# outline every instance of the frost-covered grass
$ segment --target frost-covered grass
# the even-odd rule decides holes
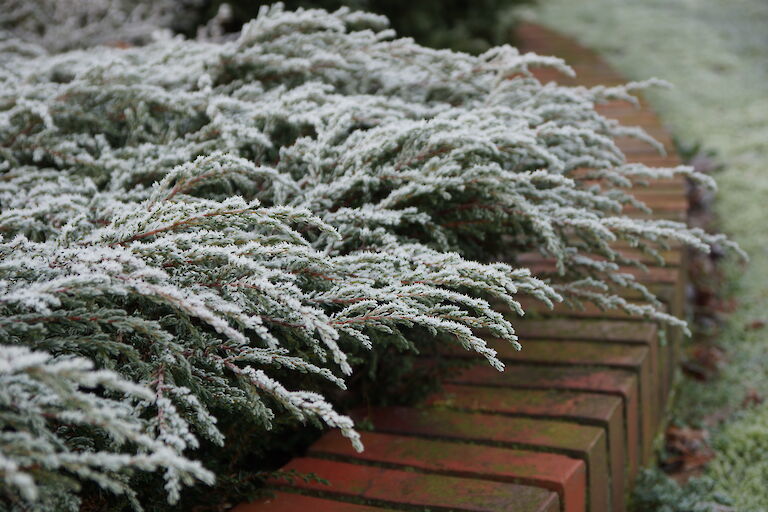
[[[599,51],[630,79],[657,77],[671,81],[675,89],[653,92],[649,97],[664,119],[683,140],[702,142],[705,147],[716,150],[728,168],[716,176],[720,189],[716,208],[721,228],[738,242],[752,257],[746,271],[734,264],[728,269],[738,306],[721,333],[720,342],[728,348],[729,365],[716,383],[685,382],[679,390],[674,418],[691,423],[702,422],[723,411],[738,410],[750,387],[765,395],[768,390],[768,333],[764,330],[750,330],[745,327],[756,320],[768,320],[768,223],[765,219],[765,206],[768,200],[768,6],[764,0],[648,0],[633,2],[614,0],[543,0],[534,15],[543,23],[571,35]],[[723,491],[732,496],[737,510],[765,510],[768,506],[768,403],[754,410],[727,414],[728,420],[714,430],[713,444],[718,448],[718,457],[710,464],[707,474],[715,479],[714,492]]]

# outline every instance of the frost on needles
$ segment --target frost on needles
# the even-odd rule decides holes
[[[627,88],[576,88],[539,83],[527,69],[542,64],[572,73],[561,61],[500,46],[478,57],[421,47],[406,39],[396,39],[381,17],[347,10],[286,12],[274,6],[246,25],[237,40],[219,43],[173,39],[125,49],[99,47],[53,55],[6,43],[0,66],[0,400],[2,496],[20,511],[29,503],[48,510],[78,509],[78,481],[91,481],[140,505],[132,485],[138,472],[158,472],[165,477],[168,500],[177,501],[182,486],[213,478],[194,457],[201,440],[222,446],[219,456],[226,460],[232,421],[251,421],[266,429],[276,422],[321,423],[338,429],[361,449],[353,424],[317,392],[291,388],[275,375],[299,374],[343,388],[355,362],[389,345],[416,350],[425,331],[477,352],[499,371],[504,367],[478,333],[487,332],[517,345],[513,327],[503,310],[522,312],[515,296],[525,293],[548,303],[566,298],[588,300],[673,324],[680,323],[657,309],[653,297],[618,266],[640,264],[619,255],[610,245],[618,239],[655,255],[670,240],[705,250],[722,239],[671,221],[628,219],[620,210],[634,200],[621,189],[637,181],[682,174],[710,183],[686,167],[656,170],[626,163],[613,138],[628,134],[651,140],[645,134],[601,117],[593,108],[597,101],[632,98]],[[546,283],[515,264],[516,255],[533,252],[555,260],[559,274]],[[639,306],[621,299],[620,290],[629,286],[648,295],[649,305]],[[86,410],[98,410],[103,419],[87,419]]]

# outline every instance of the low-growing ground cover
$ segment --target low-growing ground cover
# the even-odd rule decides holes
[[[574,37],[596,49],[627,76],[636,79],[654,76],[672,82],[673,89],[652,91],[648,95],[657,110],[684,142],[701,142],[705,148],[715,150],[726,169],[713,175],[720,186],[716,207],[720,228],[736,239],[752,258],[748,268],[728,262],[725,280],[736,305],[717,336],[717,343],[726,350],[727,362],[717,379],[705,383],[685,378],[677,391],[678,395],[671,420],[710,429],[716,456],[703,473],[713,481],[690,488],[701,507],[721,495],[729,495],[736,510],[764,510],[768,505],[768,491],[764,483],[768,477],[768,405],[759,403],[768,391],[768,333],[764,328],[768,306],[768,224],[765,220],[765,206],[768,200],[768,37],[768,5],[759,0],[719,1],[648,0],[639,3],[610,0],[569,1],[547,0],[535,14],[536,19]],[[689,510],[692,501],[681,500],[679,492],[649,477],[644,493],[653,487],[669,497],[666,510]]]

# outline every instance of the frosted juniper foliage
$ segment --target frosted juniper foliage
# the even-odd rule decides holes
[[[626,164],[612,137],[625,134],[647,136],[598,116],[593,107],[598,100],[630,97],[626,88],[571,88],[541,84],[527,72],[530,65],[550,65],[571,73],[558,59],[520,54],[511,47],[498,47],[478,57],[424,48],[407,39],[394,39],[382,17],[345,10],[284,12],[279,6],[266,9],[234,41],[219,43],[173,39],[127,49],[100,47],[32,59],[25,48],[8,44],[0,62],[0,335],[3,390],[18,390],[35,408],[7,394],[0,417],[4,431],[28,441],[2,444],[2,494],[10,509],[76,510],[80,496],[76,482],[89,480],[138,504],[135,480],[154,470],[164,477],[169,502],[177,501],[182,486],[211,476],[193,458],[202,443],[221,445],[215,456],[225,461],[234,456],[242,432],[264,432],[274,425],[315,423],[337,428],[361,449],[351,419],[336,412],[322,392],[327,382],[343,388],[355,364],[388,347],[416,350],[427,336],[456,342],[504,368],[477,333],[485,332],[517,344],[512,325],[498,306],[522,314],[514,296],[526,293],[549,303],[566,295],[674,323],[654,307],[629,304],[616,293],[626,287],[645,291],[618,267],[635,262],[621,258],[608,244],[619,239],[649,251],[671,239],[705,250],[720,239],[669,221],[626,219],[620,209],[632,199],[619,189],[641,179],[693,173],[687,168],[652,169]],[[549,285],[514,265],[514,256],[526,252],[555,260],[559,273]],[[108,416],[99,425],[82,421],[88,406]],[[52,446],[44,459],[37,451]]]
[[[198,463],[185,459],[161,439],[148,434],[144,424],[136,415],[136,407],[154,401],[153,392],[146,387],[127,381],[112,371],[93,369],[93,364],[89,359],[61,357],[55,360],[48,354],[20,346],[3,346],[0,356],[0,396],[3,430],[0,434],[0,466],[8,493],[13,492],[28,502],[37,502],[43,493],[42,501],[58,505],[60,510],[78,507],[67,492],[75,483],[71,477],[94,481],[105,488],[120,494],[125,493],[130,500],[135,501],[134,493],[127,485],[125,477],[135,470],[153,471],[159,469],[165,470],[169,494],[177,494],[179,481],[191,482],[195,478],[210,483],[214,477]],[[96,437],[108,436],[117,449],[111,452],[94,452],[66,441],[73,428]],[[96,387],[108,389],[120,398],[109,398],[89,391]],[[129,444],[139,449],[124,449]]]
[[[168,37],[172,31],[190,30],[195,23],[195,17],[182,14],[191,12],[202,4],[202,0],[0,0],[0,46],[26,47],[29,51],[42,51],[56,52],[104,44],[118,45],[146,43],[158,38]]]

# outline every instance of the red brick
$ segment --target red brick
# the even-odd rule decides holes
[[[491,347],[498,352],[499,357],[505,361],[548,364],[585,365],[616,367],[628,369],[637,369],[647,361],[649,352],[648,347],[638,344],[624,344],[611,341],[581,341],[559,340],[531,339],[521,338],[522,350],[516,350],[512,344],[500,339],[491,338],[486,340]]]
[[[631,189],[627,190],[635,198],[644,202],[651,208],[664,207],[666,202],[671,201],[675,209],[679,208],[688,209],[690,205],[687,195],[681,190],[673,188],[658,188],[638,186]]]
[[[543,26],[529,23],[521,23],[516,30],[515,37],[518,46],[522,52],[532,51],[542,55],[556,55],[566,60],[570,64],[577,65],[605,65],[605,61],[598,56],[595,52],[586,48],[575,41]]]
[[[638,260],[647,265],[657,264],[657,260],[649,255],[639,250],[622,248],[616,248],[617,252],[623,256],[626,257]],[[664,261],[666,266],[671,267],[676,267],[681,264],[682,256],[682,252],[679,250],[661,250],[660,254]]]
[[[630,274],[636,277],[637,280],[642,283],[677,283],[682,279],[679,269],[668,267],[649,267],[645,269],[623,266],[618,268],[620,272]],[[552,273],[556,272],[555,265],[548,260],[542,260],[539,262],[531,262],[525,265],[535,274],[546,273]]]
[[[616,252],[628,258],[631,258],[649,266],[658,266],[659,264],[656,258],[640,250],[626,247],[615,247]],[[682,254],[679,249],[672,249],[670,250],[660,250],[659,252],[663,259],[666,267],[676,267],[680,265]],[[528,262],[537,263],[541,261],[554,262],[555,258],[543,258],[540,254],[534,253],[523,253],[515,257],[516,262],[521,266],[526,266]],[[604,260],[607,258],[597,255],[592,255],[593,259]]]
[[[361,453],[356,452],[345,438],[335,431],[327,434],[311,447],[310,453],[314,455],[328,455],[417,468],[421,470],[455,476],[508,482],[543,487],[558,493],[565,512],[582,512],[586,510],[586,466],[583,461],[558,454],[466,444],[370,432],[364,432],[361,436],[366,449]]]
[[[598,425],[606,430],[608,439],[613,502],[613,510],[623,510],[626,454],[623,406],[621,398],[610,395],[564,390],[503,389],[491,387],[461,386],[446,386],[444,392],[430,397],[427,402],[435,406],[490,413],[510,415],[521,415],[528,417],[569,419],[581,423]]]
[[[624,176],[635,186],[628,190],[651,190],[657,188],[663,190],[665,194],[676,194],[678,195],[687,193],[687,178],[679,174],[672,177],[656,178],[654,179],[642,176]],[[649,167],[658,168],[672,168],[680,165],[679,159],[675,156],[647,155],[649,156],[628,156],[629,163],[643,163]],[[578,181],[583,185],[587,185],[600,184],[605,185],[605,181],[592,178],[587,179],[593,171],[593,169],[585,168],[578,168],[571,171],[567,176]],[[610,184],[611,188],[616,185]]]
[[[563,74],[556,69],[548,68],[541,68],[532,70],[535,77],[543,83],[555,82],[562,85],[572,86],[577,85],[595,86],[602,85],[617,86],[625,84],[626,80],[615,74],[609,73],[601,75],[586,74],[582,67],[582,73],[577,72],[577,77],[573,78]]]
[[[674,240],[669,240],[666,245],[668,247],[673,250],[678,250],[680,251],[685,250],[685,246],[681,242]],[[611,244],[613,248],[632,248],[628,241],[622,240],[618,240]],[[649,243],[648,245],[655,248],[660,249],[662,248],[662,245],[657,243]]]
[[[601,354],[594,344],[610,346],[614,344],[616,348],[605,348],[605,354],[619,352],[628,344],[640,344],[645,346],[648,351],[648,358],[634,367],[640,383],[640,402],[643,412],[640,416],[641,424],[641,440],[642,460],[647,463],[653,457],[653,439],[656,427],[663,417],[661,410],[668,387],[665,382],[669,376],[669,351],[667,347],[660,346],[656,328],[632,328],[631,322],[620,322],[604,321],[588,323],[583,320],[568,320],[560,318],[554,318],[548,321],[540,321],[523,319],[515,321],[515,329],[528,350],[522,350],[515,357],[502,342],[492,347],[504,350],[504,354],[510,354],[509,360],[513,361],[545,363],[545,353],[554,340],[571,342],[556,354],[552,349],[551,363],[560,358],[564,364],[569,357],[574,364],[580,360],[582,364],[601,365],[597,360]],[[584,353],[580,356],[577,341],[592,341],[592,344],[584,345]],[[612,364],[609,357],[602,365],[620,367],[618,364]],[[540,349],[535,348],[540,341],[549,342]],[[621,327],[627,328],[623,333]]]
[[[625,212],[626,216],[634,219],[649,220],[668,220],[683,223],[685,223],[687,219],[687,212],[682,210],[677,211],[654,211],[650,214],[637,211]]]
[[[661,377],[656,354],[652,358],[649,345],[630,344],[611,341],[528,340],[522,338],[523,349],[517,352],[512,345],[501,340],[490,340],[489,345],[497,351],[504,362],[549,365],[576,365],[598,367],[620,368],[633,371],[638,376],[643,415],[643,420],[648,422],[644,428],[644,459],[651,455],[651,439],[660,414],[659,405],[659,388]],[[510,367],[508,371],[513,371],[515,367]]]
[[[666,347],[658,348],[658,338],[653,338],[643,345],[609,340],[599,341],[543,340],[527,339],[523,337],[521,341],[524,349],[517,351],[508,343],[492,339],[489,345],[499,352],[501,359],[506,363],[520,363],[542,365],[576,365],[590,367],[622,368],[634,372],[639,382],[642,460],[648,462],[652,454],[652,442],[656,426],[661,418],[661,403],[662,382],[665,377],[667,358],[661,359],[666,353]],[[474,373],[487,374],[487,379],[494,381],[500,380],[496,373],[484,370],[482,366],[467,371],[467,375]],[[504,373],[510,373],[516,368],[511,365]]]
[[[559,500],[556,493],[540,488],[515,484],[431,474],[426,474],[312,458],[300,458],[290,461],[283,470],[312,473],[328,481],[329,485],[314,481],[294,480],[293,486],[303,489],[330,495],[344,496],[350,498],[374,501],[383,505],[389,504],[456,509],[468,512],[559,512]],[[273,481],[272,485],[281,485],[281,481]]]
[[[511,418],[495,415],[466,413],[444,410],[401,407],[381,407],[353,415],[358,419],[366,418],[371,421],[376,431],[440,439],[472,442],[520,449],[543,450],[567,455],[585,460],[587,464],[589,494],[588,499],[590,511],[599,512],[610,509],[610,477],[607,455],[607,442],[604,430],[600,427],[550,420],[526,418]]]
[[[660,412],[664,409],[673,377],[675,351],[680,342],[681,333],[679,329],[669,329],[668,341],[666,345],[660,343],[657,325],[650,323],[639,323],[630,321],[562,318],[540,319],[532,318],[513,319],[517,333],[521,339],[547,339],[602,340],[607,341],[639,343],[647,345],[650,351],[652,365],[651,370],[657,385],[657,396],[655,400],[659,412],[653,415],[658,422],[664,417]],[[649,453],[646,448],[645,455]]]
[[[650,267],[647,273],[643,273],[638,269],[629,272],[637,275],[639,281],[644,283],[662,298],[666,304],[666,311],[675,316],[682,317],[684,313],[686,273],[683,258],[681,268]],[[519,299],[524,309],[529,316],[559,316],[583,319],[588,318],[617,319],[631,319],[644,320],[632,316],[621,310],[608,310],[604,311],[592,304],[585,304],[583,308],[573,307],[566,304],[557,304],[554,309],[550,309],[538,300],[528,297]],[[664,404],[672,382],[674,366],[672,362],[677,356],[676,347],[680,345],[682,337],[682,331],[678,328],[667,327],[669,342],[664,350],[654,351],[659,361],[659,370],[662,375],[661,384],[659,388],[659,403]],[[553,269],[553,264],[549,262],[544,262],[536,264],[527,262],[526,266],[530,268],[536,273]],[[630,302],[643,303],[643,301],[630,300]]]
[[[642,140],[628,137],[618,137],[614,140],[625,155],[664,155],[660,153],[657,148]],[[660,142],[664,143],[665,148],[668,152],[673,149],[673,145],[671,141],[668,137],[663,137]],[[622,120],[622,124],[633,125],[633,123],[629,120]]]
[[[647,344],[651,340],[657,336],[657,326],[649,322],[644,323],[632,321],[593,319],[582,319],[556,318],[542,319],[524,317],[514,319],[516,332],[521,338],[540,339],[602,340],[621,341]]]
[[[499,358],[506,363],[510,363],[502,377],[494,370],[483,364],[469,370],[451,379],[462,383],[470,378],[477,384],[489,383],[494,385],[514,379],[512,375],[517,369],[517,363],[558,368],[569,366],[620,368],[631,371],[636,375],[639,383],[640,401],[640,410],[643,460],[648,460],[651,454],[652,441],[660,413],[659,406],[659,385],[660,377],[657,362],[649,356],[649,347],[639,344],[608,341],[537,340],[521,338],[522,350],[518,351],[509,343],[502,340],[491,338],[486,340],[491,348],[497,351]],[[446,350],[446,353],[456,357],[474,357],[473,354],[458,347]],[[545,384],[535,385],[538,379],[535,374],[526,376],[533,382],[527,387],[546,388]],[[627,446],[627,452],[634,452],[635,446]],[[632,443],[639,443],[636,438]]]
[[[677,155],[671,154],[666,155],[652,154],[647,154],[645,155],[627,155],[627,162],[632,163],[642,163],[650,167],[673,167],[683,164]]]
[[[661,122],[658,116],[647,104],[643,107],[636,106],[626,101],[620,100],[610,100],[596,105],[596,110],[604,115],[611,117],[615,117],[626,118],[635,115],[643,115],[649,118],[653,125],[660,126]]]
[[[647,207],[657,213],[670,213],[681,212],[683,216],[686,215],[689,208],[689,204],[687,198],[683,197],[670,197],[660,196],[642,195],[634,193],[633,196],[640,201]],[[631,213],[642,211],[632,205],[628,205],[624,208],[624,212]]]
[[[254,503],[242,504],[234,508],[231,512],[289,512],[306,511],[310,510],[313,512],[395,512],[390,509],[385,509],[321,498],[294,493],[282,492],[275,492],[274,497],[264,499]]]
[[[677,305],[679,285],[674,283],[646,283],[645,286],[649,292],[659,300],[664,306],[666,311],[674,315],[679,317]],[[645,297],[640,291],[631,289],[622,289],[618,295],[631,302],[639,303],[644,301]]]
[[[509,388],[538,389],[545,390],[552,389],[585,391],[603,393],[620,397],[623,401],[624,424],[626,435],[626,449],[630,481],[636,476],[642,450],[642,439],[640,435],[652,425],[650,421],[642,422],[641,417],[650,415],[647,405],[642,407],[638,395],[637,377],[632,372],[597,368],[526,365],[509,365],[505,372],[500,372],[480,366],[466,370],[449,381],[454,383],[481,386],[493,386]],[[653,432],[649,431],[648,437],[652,438]]]

